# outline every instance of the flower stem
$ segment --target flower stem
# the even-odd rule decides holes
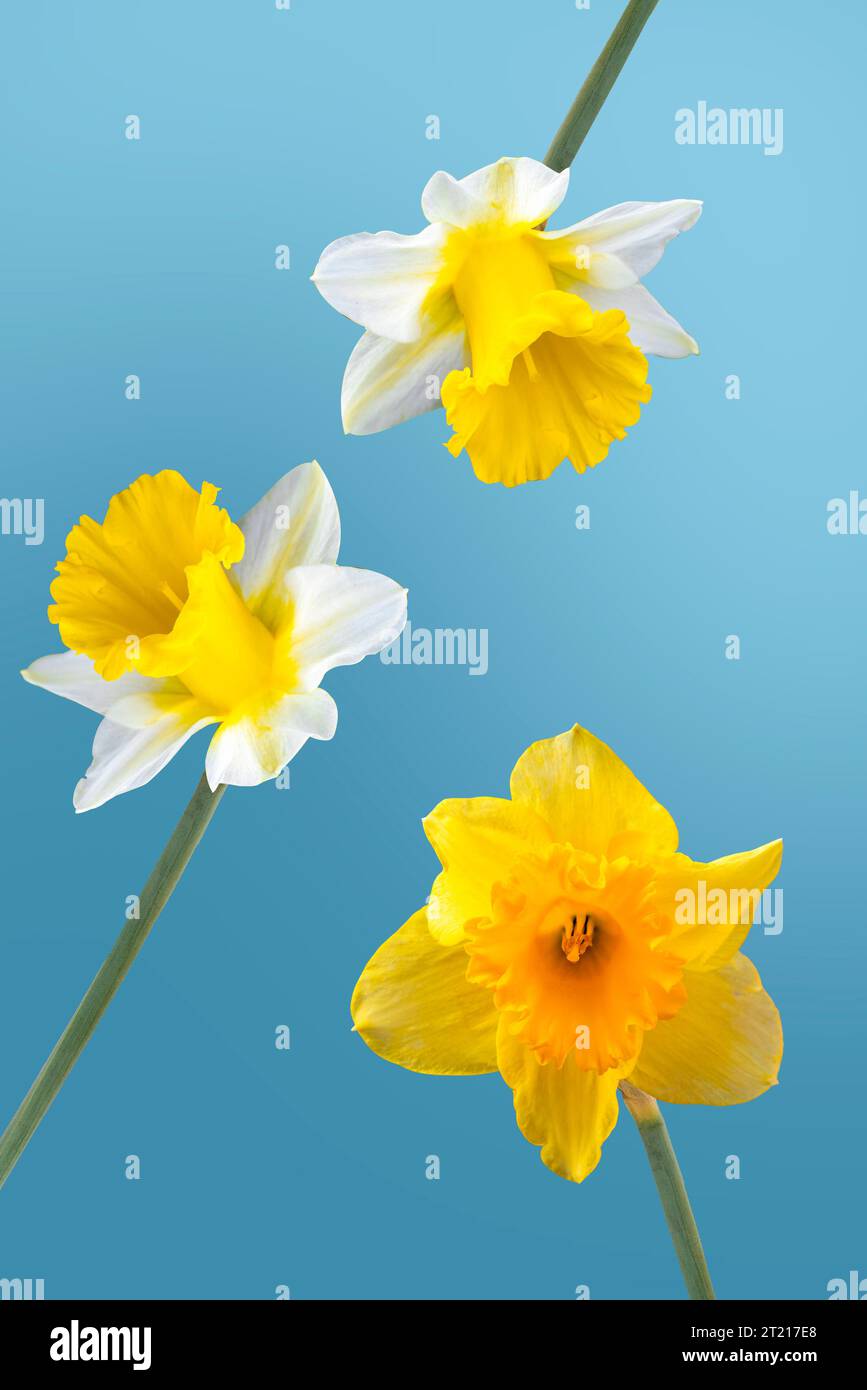
[[[213,794],[203,776],[142,891],[137,919],[127,921],[115,944],[28,1092],[0,1139],[0,1183],[2,1187],[93,1033],[182,875],[226,789],[222,785]]]
[[[629,0],[625,10],[575,99],[544,158],[544,163],[559,173],[571,164],[615,82],[646,22],[655,8],[659,0]]]
[[[701,1242],[682,1176],[665,1123],[655,1100],[627,1081],[622,1081],[619,1086],[627,1107],[635,1120],[648,1157],[667,1223],[690,1299],[697,1300],[714,1300],[715,1296]]]

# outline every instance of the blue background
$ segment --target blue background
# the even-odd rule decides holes
[[[867,486],[857,420],[863,353],[861,151],[865,9],[856,3],[662,0],[579,156],[558,226],[625,199],[704,198],[705,216],[652,273],[649,286],[702,343],[700,359],[650,362],[655,398],[599,469],[509,491],[483,485],[440,445],[448,433],[441,411],[371,439],[344,438],[339,417],[340,376],[359,331],[322,301],[307,279],[324,244],[353,230],[419,230],[421,186],[441,166],[460,176],[505,153],[541,155],[621,9],[620,0],[567,1],[297,0],[283,13],[269,0],[27,3],[4,16],[2,495],[46,499],[45,544],[0,536],[3,869],[0,941],[0,1117],[10,1115],[119,930],[126,894],[137,892],[201,772],[203,734],[149,787],[75,818],[70,793],[88,761],[95,717],[23,684],[17,670],[58,643],[44,615],[51,573],[70,524],[143,472],[170,466],[217,483],[236,517],[296,462],[318,456],[336,489],[344,525],[343,562],[377,569],[407,583],[415,625],[490,629],[490,673],[366,663],[326,677],[342,713],[334,743],[308,745],[291,767],[291,789],[232,790],[122,992],[0,1197],[0,1277],[44,1277],[47,1296],[269,1298],[282,1283],[297,1297],[543,1298],[683,1296],[640,1142],[626,1114],[582,1187],[554,1178],[519,1134],[502,1080],[417,1077],[377,1060],[350,1031],[348,997],[367,956],[424,900],[437,865],[418,821],[443,796],[505,793],[510,766],[527,744],[580,721],[610,743],[677,818],[685,851],[706,859],[784,836],[785,931],[753,934],[749,950],[785,1019],[783,1084],[753,1104],[722,1110],[666,1107],[720,1296],[825,1298],[827,1280],[867,1266],[863,1223],[865,538],[828,535],[827,500]],[[704,99],[711,105],[785,108],[784,152],[677,145],[674,112]],[[141,375],[142,400],[124,399],[126,374]],[[142,1180],[125,1180],[124,1157],[141,1155]],[[292,270],[274,270],[277,244],[291,246]],[[128,113],[142,118],[141,141],[123,138]],[[741,1156],[741,1181],[724,1179],[726,1155]],[[729,633],[741,636],[741,661],[723,659]],[[291,1027],[291,1052],[274,1049],[277,1025]],[[579,503],[591,505],[590,532],[574,529]],[[742,377],[742,399],[725,399],[727,374]],[[441,1156],[441,1181],[424,1178],[430,1153]],[[441,140],[425,139],[427,115],[440,115]]]

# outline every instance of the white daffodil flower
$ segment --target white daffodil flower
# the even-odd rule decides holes
[[[206,775],[212,791],[222,784],[251,786],[276,777],[309,738],[331,739],[338,723],[335,701],[319,684],[328,669],[355,663],[391,644],[406,624],[407,590],[378,573],[336,565],[341,527],[336,501],[322,469],[313,461],[294,468],[236,525],[215,501],[218,489],[206,482],[199,493],[175,470],[145,475],[112,499],[102,525],[84,516],[67,537],[67,554],[57,566],[49,615],[69,651],[40,658],[22,673],[26,680],[102,714],[89,769],[74,791],[74,808],[83,812],[150,781],[194,733],[209,725],[217,725],[206,756]]]
[[[383,430],[442,404],[454,433],[447,446],[456,457],[465,447],[478,477],[510,485],[547,477],[566,456],[579,472],[603,460],[614,438],[622,438],[650,396],[645,353],[678,358],[698,351],[697,344],[639,282],[658,262],[668,241],[696,223],[702,204],[693,200],[622,203],[559,231],[544,227],[565,196],[570,176],[529,158],[505,158],[462,179],[438,171],[422,194],[422,209],[430,224],[416,235],[362,233],[341,238],[325,248],[312,278],[327,302],[366,330],[350,357],[343,382],[342,409],[345,432],[362,435]]]

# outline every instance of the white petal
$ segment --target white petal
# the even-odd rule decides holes
[[[176,678],[151,681],[152,689],[127,694],[113,703],[107,713],[112,723],[134,730],[151,726],[166,716],[174,715],[178,710],[188,708],[191,698],[190,691]],[[203,704],[198,712],[203,718],[206,711]]]
[[[450,297],[436,323],[432,319],[426,332],[412,344],[396,343],[368,332],[360,339],[348,361],[343,383],[342,404],[343,427],[347,434],[368,435],[405,421],[441,405],[440,391],[443,380],[451,372],[469,365],[470,357],[464,321]]]
[[[659,261],[667,244],[671,239],[694,225],[702,211],[702,202],[694,200],[678,199],[664,202],[627,202],[602,211],[565,230],[561,235],[568,235],[585,244],[593,251],[605,252],[617,256],[639,277],[646,275]]]
[[[292,570],[286,579],[292,629],[287,633],[293,662],[297,663],[302,688],[309,690],[318,686],[326,671],[338,666],[354,664],[390,645],[406,624],[407,591],[392,580],[375,572],[339,566],[306,566]]]
[[[90,658],[68,651],[42,657],[21,673],[27,682],[70,700],[103,715],[107,714],[118,701],[128,696],[160,689],[164,682],[128,672],[115,681],[107,681],[98,675]]]
[[[544,250],[559,287],[568,290],[579,287],[579,283],[587,283],[601,288],[620,289],[636,284],[639,278],[623,259],[611,253],[594,250],[587,244],[580,230],[572,227],[559,231],[549,231],[537,233],[538,240],[544,244]]]
[[[96,808],[115,796],[146,784],[163,768],[190,737],[208,724],[216,722],[214,716],[203,716],[200,704],[189,699],[175,703],[173,710],[143,727],[130,729],[105,717],[100,724],[93,745],[93,760],[85,776],[77,785],[73,799],[76,811],[81,812]]]
[[[429,221],[464,228],[475,224],[500,220],[510,223],[526,223],[532,227],[546,220],[562,201],[568,188],[569,169],[556,173],[540,162],[526,157],[501,159],[459,180],[443,171],[434,174],[423,191],[422,208]]]
[[[337,706],[327,691],[317,690],[286,696],[255,718],[247,718],[221,725],[211,741],[206,760],[206,773],[212,791],[222,784],[251,786],[276,777],[310,737],[327,740],[333,737],[337,724]]]
[[[579,283],[574,291],[595,309],[602,311],[613,308],[620,309],[625,313],[629,323],[629,338],[644,352],[670,358],[679,358],[699,353],[698,343],[683,328],[641,284],[620,290],[604,290]]]
[[[244,557],[230,571],[230,577],[252,611],[272,631],[285,611],[285,575],[293,566],[336,562],[340,543],[340,521],[337,503],[330,485],[320,465],[314,461],[296,467],[284,476],[239,522],[246,541]]]
[[[416,235],[409,236],[389,231],[356,234],[336,240],[325,249],[311,278],[325,299],[338,311],[376,334],[398,341],[411,342],[423,331],[422,309],[443,264],[443,248],[448,232],[443,226],[429,226]]]

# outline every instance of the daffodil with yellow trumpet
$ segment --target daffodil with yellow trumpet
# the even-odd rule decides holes
[[[638,421],[641,405],[649,399],[646,352],[677,358],[698,352],[697,344],[641,284],[672,238],[694,225],[702,208],[695,200],[620,204],[563,229],[549,230],[546,223],[567,194],[569,169],[556,172],[534,158],[505,158],[459,180],[444,172],[435,173],[422,193],[422,209],[430,224],[416,236],[387,232],[347,236],[325,248],[312,278],[327,302],[367,330],[348,360],[342,391],[343,424],[348,433],[369,435],[441,405],[454,432],[447,446],[456,457],[465,449],[479,479],[511,485],[547,478],[565,457],[581,472],[605,459],[612,442]]]
[[[698,1298],[713,1294],[686,1196],[655,1101],[726,1106],[754,1099],[776,1083],[782,1050],[780,1017],[749,958],[740,953],[761,893],[778,873],[783,849],[780,840],[704,864],[679,852],[676,823],[609,747],[587,731],[577,727],[527,748],[512,771],[509,798],[487,797],[443,801],[423,823],[442,866],[426,905],[382,945],[365,967],[351,1001],[354,1026],[374,1053],[411,1071],[452,1075],[499,1072],[512,1091],[518,1126],[553,1172],[579,1183],[591,1173],[618,1118],[618,1091],[640,1123],[690,1290]]]
[[[206,756],[206,773],[211,792],[224,785],[253,785],[276,777],[309,738],[331,739],[338,723],[335,702],[319,685],[328,669],[354,663],[390,644],[406,623],[406,591],[388,577],[337,565],[341,523],[333,492],[318,462],[295,467],[237,524],[217,502],[218,489],[207,482],[197,491],[174,469],[141,477],[112,499],[102,524],[84,516],[68,535],[66,557],[58,563],[49,616],[69,650],[37,660],[22,673],[26,680],[102,714],[91,766],[75,790],[75,809],[85,811],[151,780],[190,737],[207,726],[217,726]]]
[[[152,780],[192,735],[207,727],[215,729],[207,751],[204,775],[140,895],[139,911],[126,922],[113,948],[0,1139],[0,1187],[6,1180],[101,1019],[188,863],[228,785],[251,786],[276,778],[309,738],[328,740],[336,733],[337,705],[320,684],[328,669],[353,664],[391,644],[406,623],[406,589],[378,573],[337,565],[341,525],[336,500],[322,469],[314,461],[291,470],[237,524],[217,502],[218,488],[206,482],[197,490],[175,469],[142,476],[112,499],[102,523],[84,516],[71,531],[51,589],[50,620],[56,624],[67,650],[40,658],[21,674],[30,682],[102,715],[94,742],[92,763],[73,793],[76,811],[91,810]]]

